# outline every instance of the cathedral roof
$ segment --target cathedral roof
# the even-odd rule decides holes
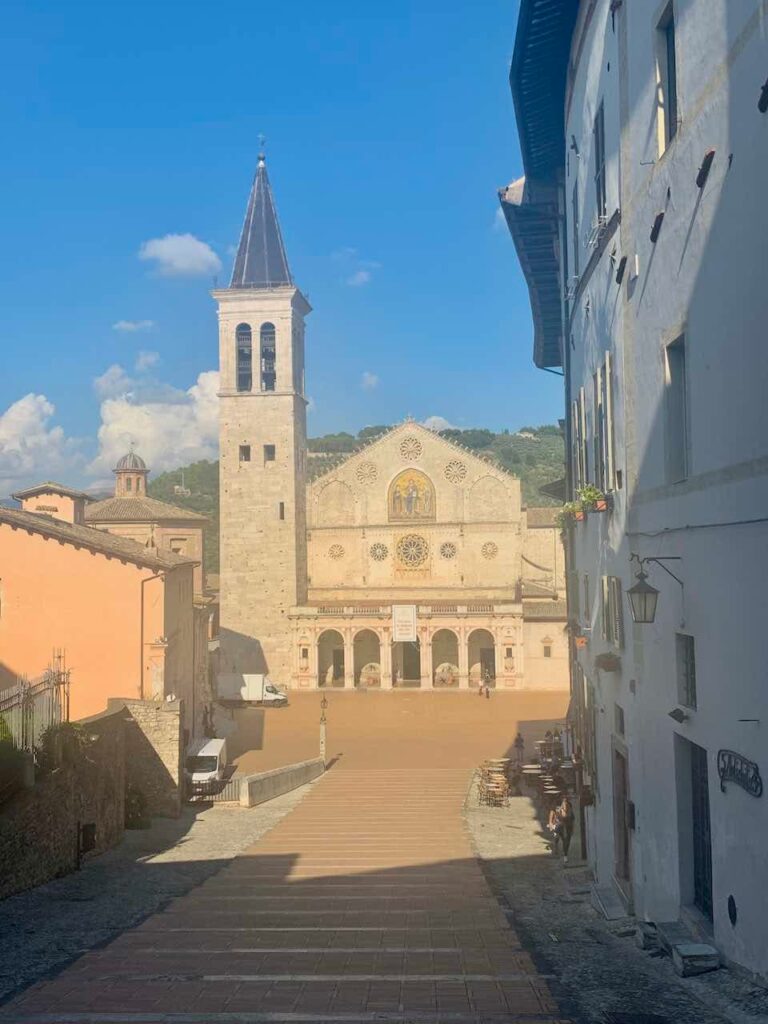
[[[257,170],[250,193],[244,222],[229,288],[265,288],[293,284],[288,264],[266,167],[264,153],[259,155]]]
[[[131,497],[112,497],[87,505],[85,512],[86,523],[105,522],[140,522],[189,520],[202,523],[207,521],[207,517],[196,512],[145,496],[135,496]]]

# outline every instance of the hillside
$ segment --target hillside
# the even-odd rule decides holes
[[[480,428],[465,430],[444,430],[441,435],[490,458],[502,467],[520,478],[524,504],[535,506],[558,504],[555,500],[539,493],[540,487],[564,476],[564,450],[560,428],[553,424],[539,427],[525,427],[513,434],[506,431],[499,433]],[[219,488],[218,462],[201,461],[160,475],[149,483],[150,496],[208,515],[212,519],[206,534],[206,571],[216,573],[219,564],[218,509]],[[313,479],[355,450],[390,428],[384,425],[363,428],[357,435],[346,433],[331,434],[308,440],[308,477]]]

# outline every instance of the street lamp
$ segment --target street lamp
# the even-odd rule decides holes
[[[649,624],[654,622],[659,591],[647,582],[647,575],[642,569],[637,575],[637,583],[626,592],[629,598],[633,621],[638,624]]]
[[[647,582],[648,575],[644,570],[644,564],[653,563],[657,565],[679,584],[684,594],[684,584],[682,580],[668,569],[663,563],[669,561],[678,561],[682,559],[678,556],[648,557],[642,558],[633,552],[630,556],[630,562],[634,561],[638,562],[639,570],[636,575],[637,581],[634,586],[628,589],[627,594],[629,598],[633,621],[637,624],[652,624],[655,620],[659,591]]]

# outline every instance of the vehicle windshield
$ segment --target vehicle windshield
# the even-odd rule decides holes
[[[200,773],[216,771],[218,766],[218,759],[214,756],[195,756],[188,757],[186,765],[188,773]]]

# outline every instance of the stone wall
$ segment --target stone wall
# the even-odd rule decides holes
[[[118,843],[122,836],[124,824],[125,754],[124,713],[120,710],[112,710],[82,721],[93,738],[86,757],[79,764],[62,766],[38,781],[34,788],[20,792],[0,810],[0,899],[75,870],[77,866],[78,824],[95,823],[95,850],[85,856],[97,855]]]
[[[141,791],[147,802],[147,813],[151,816],[178,817],[181,807],[181,790],[183,762],[183,701],[164,702],[129,700],[116,698],[109,701],[110,710],[125,708],[129,714],[125,719],[126,783]]]

